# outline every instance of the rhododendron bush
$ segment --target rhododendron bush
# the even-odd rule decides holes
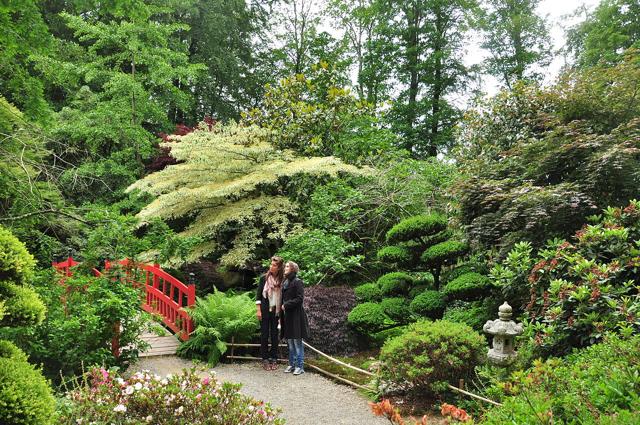
[[[184,371],[179,375],[168,375],[164,378],[145,371],[136,373],[126,380],[115,373],[95,368],[87,374],[83,384],[68,393],[61,409],[60,424],[118,424],[158,424],[165,425],[182,424],[250,425],[269,424],[283,424],[285,420],[278,418],[278,411],[269,405],[239,393],[240,385],[226,382],[221,383],[211,376],[200,377],[194,369]]]

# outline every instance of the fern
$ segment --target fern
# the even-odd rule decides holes
[[[204,360],[213,365],[217,364],[221,356],[226,352],[227,346],[225,342],[233,338],[239,342],[248,341],[256,334],[258,323],[255,312],[255,302],[249,293],[237,294],[216,291],[205,298],[197,298],[195,306],[188,311],[193,319],[196,327],[189,340],[183,343],[178,350],[178,354],[182,356]]]

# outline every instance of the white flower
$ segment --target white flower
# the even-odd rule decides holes
[[[142,388],[142,384],[139,382],[137,382],[134,386],[135,390],[140,390]]]
[[[76,423],[78,424],[82,424],[83,420],[82,418],[78,418],[77,420],[76,418]]]
[[[123,385],[125,382],[122,378],[118,377],[117,379],[116,377],[116,381],[119,385]]]
[[[176,414],[179,415],[183,413],[184,409],[184,407],[183,406],[179,406],[176,410]]]
[[[146,417],[145,420],[148,424],[149,423],[153,420],[153,416],[151,415],[150,415]]]
[[[168,380],[167,379],[163,379],[159,382],[163,385],[167,385],[168,384]]]
[[[127,386],[123,393],[127,395],[131,395],[135,391],[133,386]]]
[[[120,404],[115,407],[114,407],[113,411],[116,412],[126,412],[127,408],[122,404]]]

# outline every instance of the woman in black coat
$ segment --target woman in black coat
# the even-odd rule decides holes
[[[289,353],[289,366],[283,371],[286,373],[293,372],[293,375],[299,375],[304,373],[304,351],[303,338],[308,338],[309,334],[308,322],[306,314],[303,307],[304,293],[304,285],[301,279],[297,278],[297,272],[300,270],[297,264],[289,261],[285,265],[284,272],[285,280],[282,286],[282,308],[284,315],[282,330],[284,337],[287,341]]]

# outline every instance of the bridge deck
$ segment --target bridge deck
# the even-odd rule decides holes
[[[140,357],[149,357],[169,355],[175,355],[177,348],[181,343],[175,335],[169,334],[166,336],[158,336],[157,334],[150,332],[146,332],[142,335],[142,339],[147,342],[150,346],[148,350],[139,354]]]

